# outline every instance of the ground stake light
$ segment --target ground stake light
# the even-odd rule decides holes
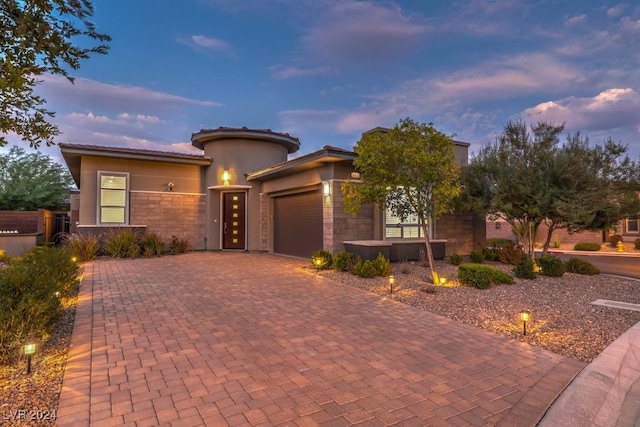
[[[388,279],[389,280],[390,290],[390,294],[394,293],[393,292],[393,285],[395,281],[395,277],[392,275],[390,275]]]
[[[24,354],[27,355],[27,374],[30,374],[31,370],[32,355],[35,353],[36,348],[36,344],[30,343],[32,344],[25,344],[23,350],[24,350]]]
[[[523,323],[523,335],[526,335],[527,333],[527,322],[529,321],[530,317],[530,312],[527,310],[523,310],[519,312],[520,317],[520,321],[521,319]]]

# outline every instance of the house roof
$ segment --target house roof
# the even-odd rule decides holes
[[[80,186],[80,160],[83,155],[102,157],[144,160],[197,165],[202,166],[209,166],[213,160],[200,154],[193,154],[169,152],[151,150],[120,147],[110,147],[93,145],[58,143],[64,159],[78,187]]]
[[[203,150],[205,145],[210,142],[221,139],[229,140],[230,139],[253,139],[280,145],[286,148],[289,154],[298,151],[300,147],[299,139],[286,133],[275,132],[269,129],[250,129],[246,127],[238,128],[224,127],[220,127],[216,129],[203,129],[198,132],[192,134],[191,140],[193,146]]]
[[[246,176],[248,181],[255,180],[260,181],[294,173],[313,168],[321,164],[328,163],[346,161],[352,161],[358,156],[355,152],[332,146],[326,144],[322,149],[270,167],[265,169],[250,173]]]

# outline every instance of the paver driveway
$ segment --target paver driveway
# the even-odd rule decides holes
[[[306,268],[307,261],[264,254],[217,252],[134,260],[101,260],[86,264],[74,331],[58,412],[58,425],[134,425],[139,426],[258,425],[327,426],[358,425],[374,426],[395,425],[535,425],[555,398],[582,367],[582,363],[335,282]]]

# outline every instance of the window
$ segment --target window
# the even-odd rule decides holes
[[[98,183],[99,187],[98,204],[98,224],[128,224],[128,173],[98,172]]]
[[[640,233],[640,220],[638,216],[634,217],[636,218],[627,218],[625,222],[626,222],[626,226],[625,229],[627,233]]]
[[[389,210],[387,210],[385,214],[385,238],[390,239],[424,238],[424,235],[421,223],[416,215],[411,215],[403,222]],[[430,237],[432,233],[430,227],[428,227]]]

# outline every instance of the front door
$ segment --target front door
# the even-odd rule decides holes
[[[245,249],[245,192],[235,192],[233,193],[223,193],[223,249]]]

